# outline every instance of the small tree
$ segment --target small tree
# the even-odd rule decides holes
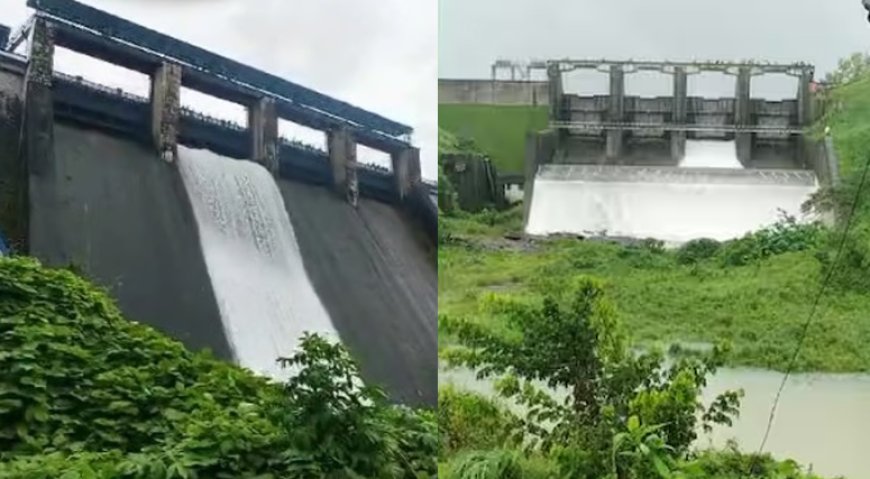
[[[658,452],[667,451],[675,457],[684,456],[695,437],[699,419],[706,429],[714,423],[729,424],[739,405],[740,392],[728,392],[719,397],[706,409],[699,399],[706,380],[723,362],[724,350],[718,347],[704,357],[683,359],[668,367],[661,352],[632,353],[626,336],[619,326],[614,308],[606,299],[602,283],[583,277],[573,288],[567,306],[556,298],[545,298],[542,305],[528,305],[491,296],[487,309],[505,325],[506,329],[496,331],[478,323],[444,317],[441,323],[446,332],[455,336],[461,346],[448,349],[445,354],[448,364],[476,369],[479,378],[496,377],[499,394],[526,407],[524,433],[530,447],[539,447],[545,452],[558,452],[565,473],[575,477],[600,477],[600,471],[616,469],[617,477],[630,477],[626,471],[642,467],[654,471],[671,462],[659,457],[614,453],[614,437],[627,432],[647,431],[663,440]],[[535,386],[534,381],[544,382],[549,388],[568,392],[562,401]],[[637,443],[647,448],[650,438],[637,437]],[[614,457],[623,459],[613,467]]]
[[[861,52],[855,52],[849,56],[839,60],[837,69],[829,73],[826,77],[826,82],[836,86],[847,84],[870,76],[870,54]]]

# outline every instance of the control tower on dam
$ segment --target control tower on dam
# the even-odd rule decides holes
[[[106,288],[128,318],[150,325],[196,349],[209,348],[220,357],[257,369],[244,358],[292,354],[275,331],[334,330],[359,361],[365,381],[384,387],[394,400],[412,404],[434,404],[437,399],[437,277],[435,260],[437,208],[432,199],[434,185],[421,178],[419,149],[411,143],[412,127],[72,0],[28,0],[35,14],[17,29],[0,28],[0,227],[15,253],[31,255],[52,266],[76,265],[87,277]],[[55,47],[65,48],[150,76],[150,96],[141,97],[54,70]],[[181,86],[244,106],[249,113],[246,126],[217,119],[180,106]],[[325,150],[280,137],[278,118],[324,132]],[[358,144],[383,152],[392,159],[388,168],[358,163]],[[237,277],[253,265],[262,265],[258,275]],[[231,285],[242,285],[250,295],[243,297]],[[258,303],[246,300],[258,293],[264,299]],[[26,42],[26,54],[13,53]]]
[[[626,236],[647,236],[679,242],[702,236],[727,239],[773,222],[781,209],[799,215],[800,205],[819,182],[833,181],[837,170],[824,143],[816,143],[806,134],[814,119],[814,66],[803,63],[784,64],[716,61],[696,62],[665,62],[562,59],[530,62],[525,68],[545,71],[548,82],[549,128],[529,135],[526,147],[525,197],[527,231],[531,233],[591,233],[586,227]],[[718,72],[734,77],[734,96],[724,98],[695,97],[688,94],[689,77],[704,72]],[[650,97],[626,95],[626,77],[634,73],[653,71],[672,77],[672,92],[670,96]],[[765,74],[784,74],[798,79],[794,98],[771,100],[751,97],[752,79]],[[609,91],[604,95],[580,95],[565,92],[565,74],[577,70],[594,70],[608,75]],[[741,191],[761,192],[767,184],[773,188],[755,198],[757,205],[748,204],[738,207]],[[681,214],[698,225],[706,221],[710,227],[668,226],[668,219]],[[677,211],[683,203],[701,204],[711,202],[693,212]],[[759,214],[752,221],[734,222],[725,218],[747,218],[747,207]],[[580,203],[572,213],[558,209],[564,202]]]

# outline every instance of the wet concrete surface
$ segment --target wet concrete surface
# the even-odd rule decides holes
[[[99,132],[66,125],[55,124],[55,165],[52,171],[30,173],[30,253],[46,264],[54,266],[74,265],[93,281],[106,288],[128,318],[150,325],[181,341],[194,350],[209,348],[220,358],[231,359],[231,352],[225,336],[203,257],[193,213],[177,170],[157,157],[149,148]]]
[[[299,244],[307,273],[342,339],[360,363],[364,379],[387,390],[393,400],[415,405],[435,405],[437,401],[437,270],[435,246],[402,210],[394,206],[362,198],[356,210],[329,189],[281,179],[279,186]]]

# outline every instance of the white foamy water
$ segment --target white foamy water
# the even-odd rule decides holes
[[[726,168],[730,168],[743,169],[742,165],[736,155],[736,143],[732,141],[698,140],[686,142],[685,156],[681,162],[680,167]]]
[[[308,279],[293,229],[286,212],[281,194],[271,175],[265,168],[252,162],[225,158],[208,151],[179,147],[179,168],[194,210],[205,260],[228,339],[239,364],[261,374],[281,380],[290,375],[275,362],[278,357],[289,357],[297,349],[299,337],[306,331],[319,333],[334,339],[338,338],[329,316]]]
[[[777,222],[782,212],[801,218],[800,206],[817,187],[812,173],[780,170],[753,171],[740,168],[734,152],[734,142],[688,142],[686,160],[678,167],[635,167],[560,165],[543,165],[536,178],[526,231],[530,234],[540,235],[563,233],[658,239],[675,244],[702,237],[723,240],[731,239]]]

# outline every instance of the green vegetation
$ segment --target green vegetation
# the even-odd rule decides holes
[[[722,245],[711,242],[699,249],[693,242],[676,251],[665,250],[654,242],[628,246],[612,243],[567,239],[532,242],[503,242],[504,247],[493,247],[483,239],[462,235],[468,231],[486,233],[497,227],[481,225],[476,229],[463,226],[476,223],[468,219],[445,219],[455,239],[439,250],[439,311],[451,315],[462,315],[497,327],[500,320],[481,310],[480,305],[492,292],[506,293],[516,298],[532,300],[546,293],[562,290],[575,278],[591,274],[604,280],[635,340],[647,344],[731,341],[734,349],[727,363],[783,370],[787,364],[820,283],[822,262],[829,249],[829,236],[809,227],[780,225]],[[795,366],[800,371],[870,371],[870,297],[853,282],[849,288],[830,288]],[[776,254],[762,252],[782,241],[784,252]],[[783,242],[789,235],[799,237],[793,243]],[[808,232],[804,237],[794,231],[802,228]],[[785,232],[775,237],[775,230],[781,229]],[[448,340],[442,330],[442,342]]]
[[[870,183],[855,203],[857,189],[870,151],[870,80],[860,59],[852,59],[835,76],[838,87],[821,98],[825,113],[813,130],[817,136],[829,126],[840,161],[841,182],[836,188],[823,187],[804,207],[834,216],[836,227],[799,223],[787,217],[768,227],[727,243],[701,238],[670,251],[657,241],[616,242],[560,237],[544,239],[521,238],[521,209],[473,214],[453,210],[442,214],[444,232],[439,252],[439,342],[441,362],[462,365],[495,382],[497,399],[448,388],[439,393],[445,411],[438,416],[442,440],[439,473],[446,478],[671,478],[714,479],[811,477],[793,462],[742,454],[732,445],[721,451],[694,451],[689,445],[698,429],[696,419],[728,423],[739,403],[737,393],[713,402],[718,411],[696,417],[699,385],[719,366],[749,366],[780,370],[787,368],[824,277],[834,272],[794,367],[797,371],[870,372],[870,205]],[[518,144],[509,148],[520,158],[526,123],[515,118],[512,126],[488,126],[486,107],[451,107],[454,119],[442,114],[441,127],[474,137],[484,149],[513,128]],[[848,215],[855,210],[838,262],[834,263]],[[677,364],[666,368],[656,352],[666,348]],[[556,387],[557,393],[540,394],[541,383]],[[720,354],[719,344],[728,344],[728,354]],[[460,125],[473,124],[481,133]]]
[[[697,240],[676,251],[667,251],[652,242],[630,246],[602,242],[561,239],[534,241],[505,241],[500,236],[521,229],[518,209],[507,213],[483,215],[453,214],[442,219],[450,240],[439,251],[439,310],[448,314],[467,315],[483,323],[497,323],[496,319],[479,311],[480,300],[495,291],[526,299],[560,288],[577,276],[592,275],[601,278],[624,314],[624,320],[638,341],[645,344],[659,343],[732,341],[734,350],[727,363],[783,370],[787,365],[822,278],[832,265],[842,226],[835,231],[815,225],[801,226],[788,219],[735,241],[722,244],[709,240]],[[861,197],[841,258],[796,365],[800,371],[870,372],[870,278],[870,184]],[[837,212],[841,225],[853,202],[862,167],[870,150],[870,77],[832,91],[827,101],[826,114],[818,124],[830,126],[840,162],[841,186],[836,189],[825,188],[807,205],[817,210]]]
[[[666,367],[661,351],[635,353],[600,282],[581,276],[562,294],[545,295],[542,302],[522,302],[500,295],[491,296],[485,309],[505,327],[498,329],[449,315],[439,317],[440,327],[457,338],[457,344],[446,349],[442,355],[449,365],[475,369],[479,377],[493,379],[499,397],[523,407],[521,418],[483,397],[444,388],[439,395],[439,425],[442,438],[442,465],[439,477],[454,478],[690,479],[729,478],[813,478],[791,462],[777,463],[768,456],[743,455],[735,450],[699,453],[691,448],[699,427],[707,431],[714,424],[730,425],[739,408],[742,391],[726,391],[705,405],[699,396],[708,379],[722,364],[727,350],[717,347],[695,358],[683,358]]]
[[[439,105],[439,127],[463,138],[473,138],[478,147],[489,156],[499,173],[520,173],[524,171],[525,140],[527,132],[540,130],[546,128],[548,119],[547,107],[483,105]]]
[[[380,390],[361,386],[358,369],[344,349],[317,336],[305,336],[300,352],[280,361],[297,372],[286,384],[273,383],[202,353],[195,354],[148,327],[124,319],[108,296],[67,270],[45,269],[33,260],[24,258],[0,259],[0,478],[140,478],[144,479],[197,478],[415,478],[435,477],[438,441],[434,414],[388,405]]]

